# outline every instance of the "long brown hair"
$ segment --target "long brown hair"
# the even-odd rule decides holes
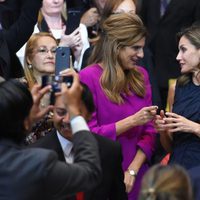
[[[104,21],[102,25],[102,32],[99,39],[94,47],[93,51],[89,59],[89,64],[96,63],[103,63],[104,68],[103,73],[101,77],[101,85],[103,90],[110,100],[119,104],[123,102],[123,98],[121,97],[121,93],[125,93],[129,95],[134,91],[138,96],[143,97],[145,96],[145,92],[144,79],[142,74],[136,67],[133,69],[126,72],[121,68],[119,56],[121,50],[122,51],[124,47],[131,46],[146,36],[146,30],[140,18],[136,15],[124,13],[119,14],[114,14]]]

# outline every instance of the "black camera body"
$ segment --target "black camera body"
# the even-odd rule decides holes
[[[55,93],[57,92],[61,92],[61,85],[62,83],[66,83],[67,87],[69,87],[70,88],[73,82],[73,77],[71,76],[64,76],[54,75],[56,76],[50,75],[46,75],[42,76],[42,87],[44,87],[48,85],[51,85],[52,89],[51,88],[50,99],[50,105],[53,105],[55,101]]]

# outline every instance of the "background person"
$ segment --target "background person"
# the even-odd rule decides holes
[[[83,45],[89,45],[87,36],[84,36],[80,34],[84,32],[84,31],[85,30],[77,27],[76,28],[72,33],[66,34],[65,33],[68,28],[67,25],[67,21],[62,12],[64,5],[64,0],[60,0],[56,1],[52,0],[43,0],[42,6],[39,12],[38,17],[37,23],[35,23],[34,33],[43,32],[48,32],[50,33],[57,39],[60,46],[66,46],[70,47],[72,56],[73,56],[74,60],[74,64],[77,69],[79,65],[81,65],[82,60],[81,55],[81,54],[83,47]],[[19,50],[17,53],[18,56],[23,63],[24,58],[25,46]],[[88,44],[83,44],[83,38],[86,43]],[[86,29],[85,32],[87,33]]]
[[[178,165],[171,165],[165,166],[157,164],[149,169],[149,171],[145,174],[143,178],[142,183],[139,200],[167,200],[165,199],[172,200],[191,200],[193,199],[191,182],[187,172],[185,169]]]
[[[34,26],[37,20],[38,12],[41,6],[41,0],[24,0],[23,2],[16,0],[6,0],[0,3],[0,22],[1,26],[0,31],[0,75],[6,79],[13,78],[19,78],[23,76],[23,69],[20,63],[16,57],[16,53],[26,42],[33,32]]]

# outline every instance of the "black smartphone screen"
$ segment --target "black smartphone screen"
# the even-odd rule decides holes
[[[68,9],[67,15],[66,30],[66,34],[68,35],[72,33],[75,29],[79,27],[81,16],[82,14],[80,10],[76,9]]]
[[[56,51],[55,66],[55,75],[59,75],[60,72],[68,68],[70,68],[70,48],[68,47],[58,47]]]

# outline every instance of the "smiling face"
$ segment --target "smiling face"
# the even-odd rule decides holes
[[[178,60],[181,68],[181,72],[182,74],[187,73],[195,73],[195,72],[200,70],[200,49],[198,49],[192,44],[191,43],[186,37],[182,36],[179,42],[179,52],[176,59]]]
[[[143,49],[143,48],[145,44],[145,38],[143,38],[141,39],[133,45],[131,46],[127,46],[121,49],[119,55],[119,60],[123,69],[125,70],[129,70],[133,68],[136,64],[138,60],[144,56]]]
[[[62,96],[57,96],[56,99],[54,107],[54,111],[53,120],[54,126],[62,136],[68,139],[70,139],[72,138],[72,134],[71,130],[70,121],[69,115],[64,104],[62,100]]]
[[[69,114],[66,108],[66,107],[63,102],[62,97],[61,95],[57,96],[56,97],[56,98],[54,106],[54,111],[53,120],[54,126],[62,136],[68,139],[71,139],[72,137],[72,133],[70,123],[70,119]],[[81,103],[81,115],[87,120],[89,120],[90,116],[90,114],[85,105],[82,101]]]
[[[28,59],[28,63],[32,65],[33,69],[33,73],[34,72],[38,74],[44,74],[46,75],[51,74],[55,72],[55,51],[57,46],[56,41],[52,38],[48,36],[43,36],[39,38],[38,38],[37,42],[32,54],[32,59],[30,58]]]
[[[43,4],[41,9],[44,14],[45,12],[45,14],[50,16],[56,14],[61,13],[64,2],[64,0],[43,0]]]

